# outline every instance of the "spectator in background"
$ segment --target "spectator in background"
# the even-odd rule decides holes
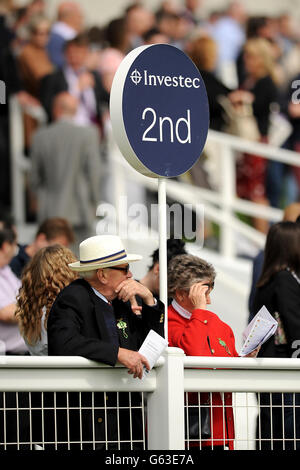
[[[46,47],[49,35],[50,23],[46,17],[42,16],[36,16],[32,18],[29,26],[30,35],[28,43],[23,47],[17,59],[20,72],[20,76],[24,85],[25,90],[37,99],[39,99],[40,91],[40,83],[42,78],[53,71],[53,66],[47,54]],[[25,146],[28,150],[30,146],[32,134],[37,127],[37,120],[25,112],[24,116],[25,134]]]
[[[289,53],[293,47],[295,43],[296,35],[296,26],[293,22],[293,17],[287,12],[280,14],[277,19],[278,31],[277,39],[280,47],[281,47],[283,56]]]
[[[14,43],[14,53],[18,56],[19,51],[26,43],[29,39],[30,32],[28,27],[34,16],[45,16],[46,14],[45,10],[46,6],[45,0],[33,0],[28,2],[23,6],[14,5],[13,1],[9,2],[13,5],[13,19],[12,23],[15,34],[16,35]]]
[[[299,346],[300,330],[300,224],[288,221],[284,221],[273,225],[268,232],[265,249],[264,262],[261,275],[258,281],[256,293],[254,300],[254,310],[257,311],[264,305],[278,322],[278,327],[274,335],[262,345],[258,357],[290,358]],[[260,450],[300,450],[300,394],[283,393],[259,393],[260,413],[257,429],[257,445]]]
[[[54,245],[42,248],[38,250],[29,262],[23,272],[22,279],[22,284],[17,301],[16,317],[18,321],[20,331],[30,352],[31,355],[48,355],[47,326],[47,321],[51,307],[59,292],[67,285],[79,276],[69,269],[68,264],[77,260],[69,249],[61,245],[54,244]]]
[[[88,39],[86,35],[82,34],[67,42],[65,46],[65,53],[66,63],[64,67],[57,70],[43,78],[41,85],[41,91],[40,98],[49,118],[51,122],[53,101],[56,95],[61,92],[67,91],[78,100],[76,111],[72,119],[79,125],[87,126],[93,123],[101,127],[102,123],[102,105],[108,102],[108,95],[104,90],[100,76],[97,71],[90,71],[86,64],[89,52]]]
[[[170,42],[170,38],[167,35],[160,32],[158,28],[154,27],[144,33],[143,38],[144,43],[145,45],[158,44],[167,44]]]
[[[294,151],[300,153],[300,106],[299,99],[300,77],[300,73],[290,82],[287,95],[287,101],[285,107],[286,114],[292,126],[292,132],[288,140],[289,148]],[[296,184],[296,193],[295,197],[298,199],[300,195],[300,168],[296,166],[292,166],[287,169],[292,172],[292,176],[295,180]]]
[[[74,234],[70,223],[64,218],[55,217],[44,220],[38,228],[35,238],[32,243],[25,245],[18,245],[18,253],[11,259],[10,266],[15,275],[19,278],[21,278],[24,269],[34,255],[42,248],[56,244],[67,247],[74,243]]]
[[[253,318],[257,312],[254,309],[253,303],[254,301],[256,291],[256,287],[258,280],[261,276],[264,259],[264,250],[260,250],[256,257],[255,257],[253,261],[252,274],[252,279],[249,297],[248,302],[249,313],[249,317],[248,322],[250,322]],[[300,215],[300,203],[292,203],[285,208],[283,215],[283,221],[288,221],[295,222]]]
[[[159,249],[157,249],[151,254],[152,260],[152,264],[149,268],[147,274],[139,281],[144,285],[156,296],[159,296]],[[173,257],[182,254],[186,254],[185,244],[182,240],[176,239],[167,239],[167,265]]]
[[[206,34],[197,36],[189,41],[186,48],[188,54],[195,64],[202,76],[205,86],[208,98],[210,119],[210,128],[217,131],[222,131],[225,123],[224,118],[224,109],[219,102],[220,98],[226,96],[229,98],[232,90],[225,86],[215,74],[218,52],[218,47],[216,41],[211,37]],[[218,168],[219,166],[219,147],[209,141],[205,147],[203,158],[199,159],[195,165],[187,173],[192,183],[198,186],[208,188],[212,187],[216,188],[220,185]]]
[[[28,42],[22,49],[18,57],[18,63],[21,77],[23,81],[25,89],[38,100],[39,96],[40,79],[53,71],[53,65],[49,58],[46,50],[46,46],[48,42],[50,26],[49,20],[43,16],[34,16],[32,19],[28,27],[30,32],[30,37]]]
[[[276,38],[276,27],[275,23],[273,19],[266,16],[253,16],[249,17],[246,23],[246,40],[256,38],[261,38],[265,39],[271,43],[271,44],[275,44]],[[240,85],[245,81],[246,75],[244,60],[244,52],[243,48],[241,48],[237,61],[238,84]]]
[[[28,353],[27,348],[19,332],[17,321],[15,316],[16,304],[16,299],[21,283],[12,271],[9,264],[14,255],[17,246],[15,230],[12,225],[4,221],[0,221],[0,353],[8,355],[22,355]]]
[[[103,36],[103,40],[105,47],[100,51],[98,59],[97,68],[102,79],[103,85],[108,94],[110,92],[113,79],[116,71],[121,62],[130,48],[130,37],[127,28],[126,20],[123,18],[118,18],[111,21],[104,30]]]
[[[246,78],[240,88],[243,94],[235,93],[235,101],[236,105],[245,99],[251,101],[252,100],[253,113],[257,124],[261,142],[268,143],[268,135],[270,122],[271,104],[278,102],[278,94],[276,69],[271,45],[267,40],[260,38],[248,39],[244,47],[244,57],[246,74]],[[266,193],[266,180],[267,160],[257,155],[244,154],[238,163],[237,170],[237,192],[239,197],[247,199],[260,204],[269,205]],[[254,218],[253,222],[256,229],[266,233],[268,229],[268,225],[266,221],[258,218]],[[248,91],[248,96],[244,93]]]
[[[0,7],[0,80],[4,82],[5,86],[5,99],[0,105],[0,198],[1,203],[6,210],[10,210],[11,202],[11,191],[10,142],[9,101],[12,96],[16,97],[19,104],[23,107],[28,105],[35,106],[39,104],[37,100],[24,90],[20,77],[12,46],[15,36],[13,29],[8,26],[10,17],[11,2],[8,0],[1,0]]]
[[[218,53],[218,47],[216,41],[209,36],[203,35],[193,39],[188,43],[187,50],[188,54],[200,72],[206,88],[209,103],[210,117],[210,126],[213,130],[222,131],[224,124],[224,110],[218,101],[218,97],[223,96],[227,96],[232,90],[225,86],[215,75]]]
[[[84,22],[84,16],[78,3],[70,1],[60,3],[58,8],[57,21],[52,25],[49,41],[47,47],[48,52],[51,62],[61,69],[65,64],[64,48],[66,41],[73,39],[82,31]]]
[[[222,82],[231,88],[236,88],[238,84],[237,80],[236,61],[245,41],[245,31],[244,29],[247,16],[242,2],[236,1],[232,1],[229,5],[225,13],[214,25],[212,31],[213,37],[217,43],[219,52],[218,57],[217,73]]]
[[[152,12],[146,8],[138,2],[131,4],[126,10],[125,15],[126,27],[129,35],[130,49],[133,49],[144,44],[142,38],[143,34],[155,25],[155,18]]]
[[[187,20],[190,25],[190,30],[191,30],[197,26],[198,26],[199,22],[199,11],[202,5],[202,0],[185,0],[184,3],[184,7],[181,12],[181,15]]]
[[[38,130],[34,136],[30,154],[32,162],[32,169],[30,177],[32,191],[36,195],[38,203],[37,215],[39,223],[49,217],[64,217],[72,224],[77,242],[93,234],[93,223],[96,218],[96,209],[100,196],[101,161],[99,135],[95,126],[78,126],[73,120],[76,115],[78,103],[77,99],[68,93],[63,91],[54,98],[53,113],[54,122]]]
[[[188,29],[188,23],[184,17],[181,17],[179,13],[172,12],[168,12],[161,10],[156,15],[157,27],[161,35],[168,36],[170,44],[181,49],[183,49],[185,45],[185,41]]]

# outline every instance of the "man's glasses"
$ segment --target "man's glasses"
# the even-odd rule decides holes
[[[130,266],[128,265],[125,267],[117,267],[119,266],[113,267],[109,267],[109,269],[117,270],[122,271],[127,274],[128,274],[129,270],[130,270]]]

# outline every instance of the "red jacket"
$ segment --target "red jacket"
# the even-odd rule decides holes
[[[235,340],[234,335],[231,329],[227,324],[220,320],[216,314],[207,310],[195,309],[192,313],[190,319],[183,316],[176,311],[171,304],[168,309],[168,326],[169,346],[182,348],[187,356],[205,356],[228,357],[237,357],[238,354],[235,348]],[[232,397],[231,393],[224,393],[223,400],[222,399],[221,393],[212,393],[212,405],[214,405],[212,410],[213,420],[211,427],[212,439],[200,442],[202,446],[221,445],[226,445],[233,450],[234,430],[234,423],[232,405]],[[197,394],[189,394],[189,403],[197,399]],[[210,394],[206,394],[201,393],[201,402],[206,401]]]

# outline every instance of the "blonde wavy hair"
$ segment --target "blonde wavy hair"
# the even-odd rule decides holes
[[[21,334],[31,345],[35,344],[41,337],[41,322],[43,314],[43,308],[46,307],[45,322],[45,328],[47,328],[47,321],[51,307],[59,292],[67,285],[78,277],[78,274],[72,271],[68,266],[68,264],[77,260],[71,250],[63,246],[56,244],[40,249],[32,258],[24,270],[21,279],[22,283],[17,300],[16,315],[18,321]]]

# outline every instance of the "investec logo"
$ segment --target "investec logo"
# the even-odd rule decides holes
[[[182,75],[176,76],[163,75],[159,75],[149,74],[148,70],[144,70],[142,74],[136,69],[131,72],[130,77],[133,83],[137,85],[141,83],[146,86],[163,86],[170,87],[193,88],[200,88],[200,79],[196,77],[197,78],[186,77]]]

